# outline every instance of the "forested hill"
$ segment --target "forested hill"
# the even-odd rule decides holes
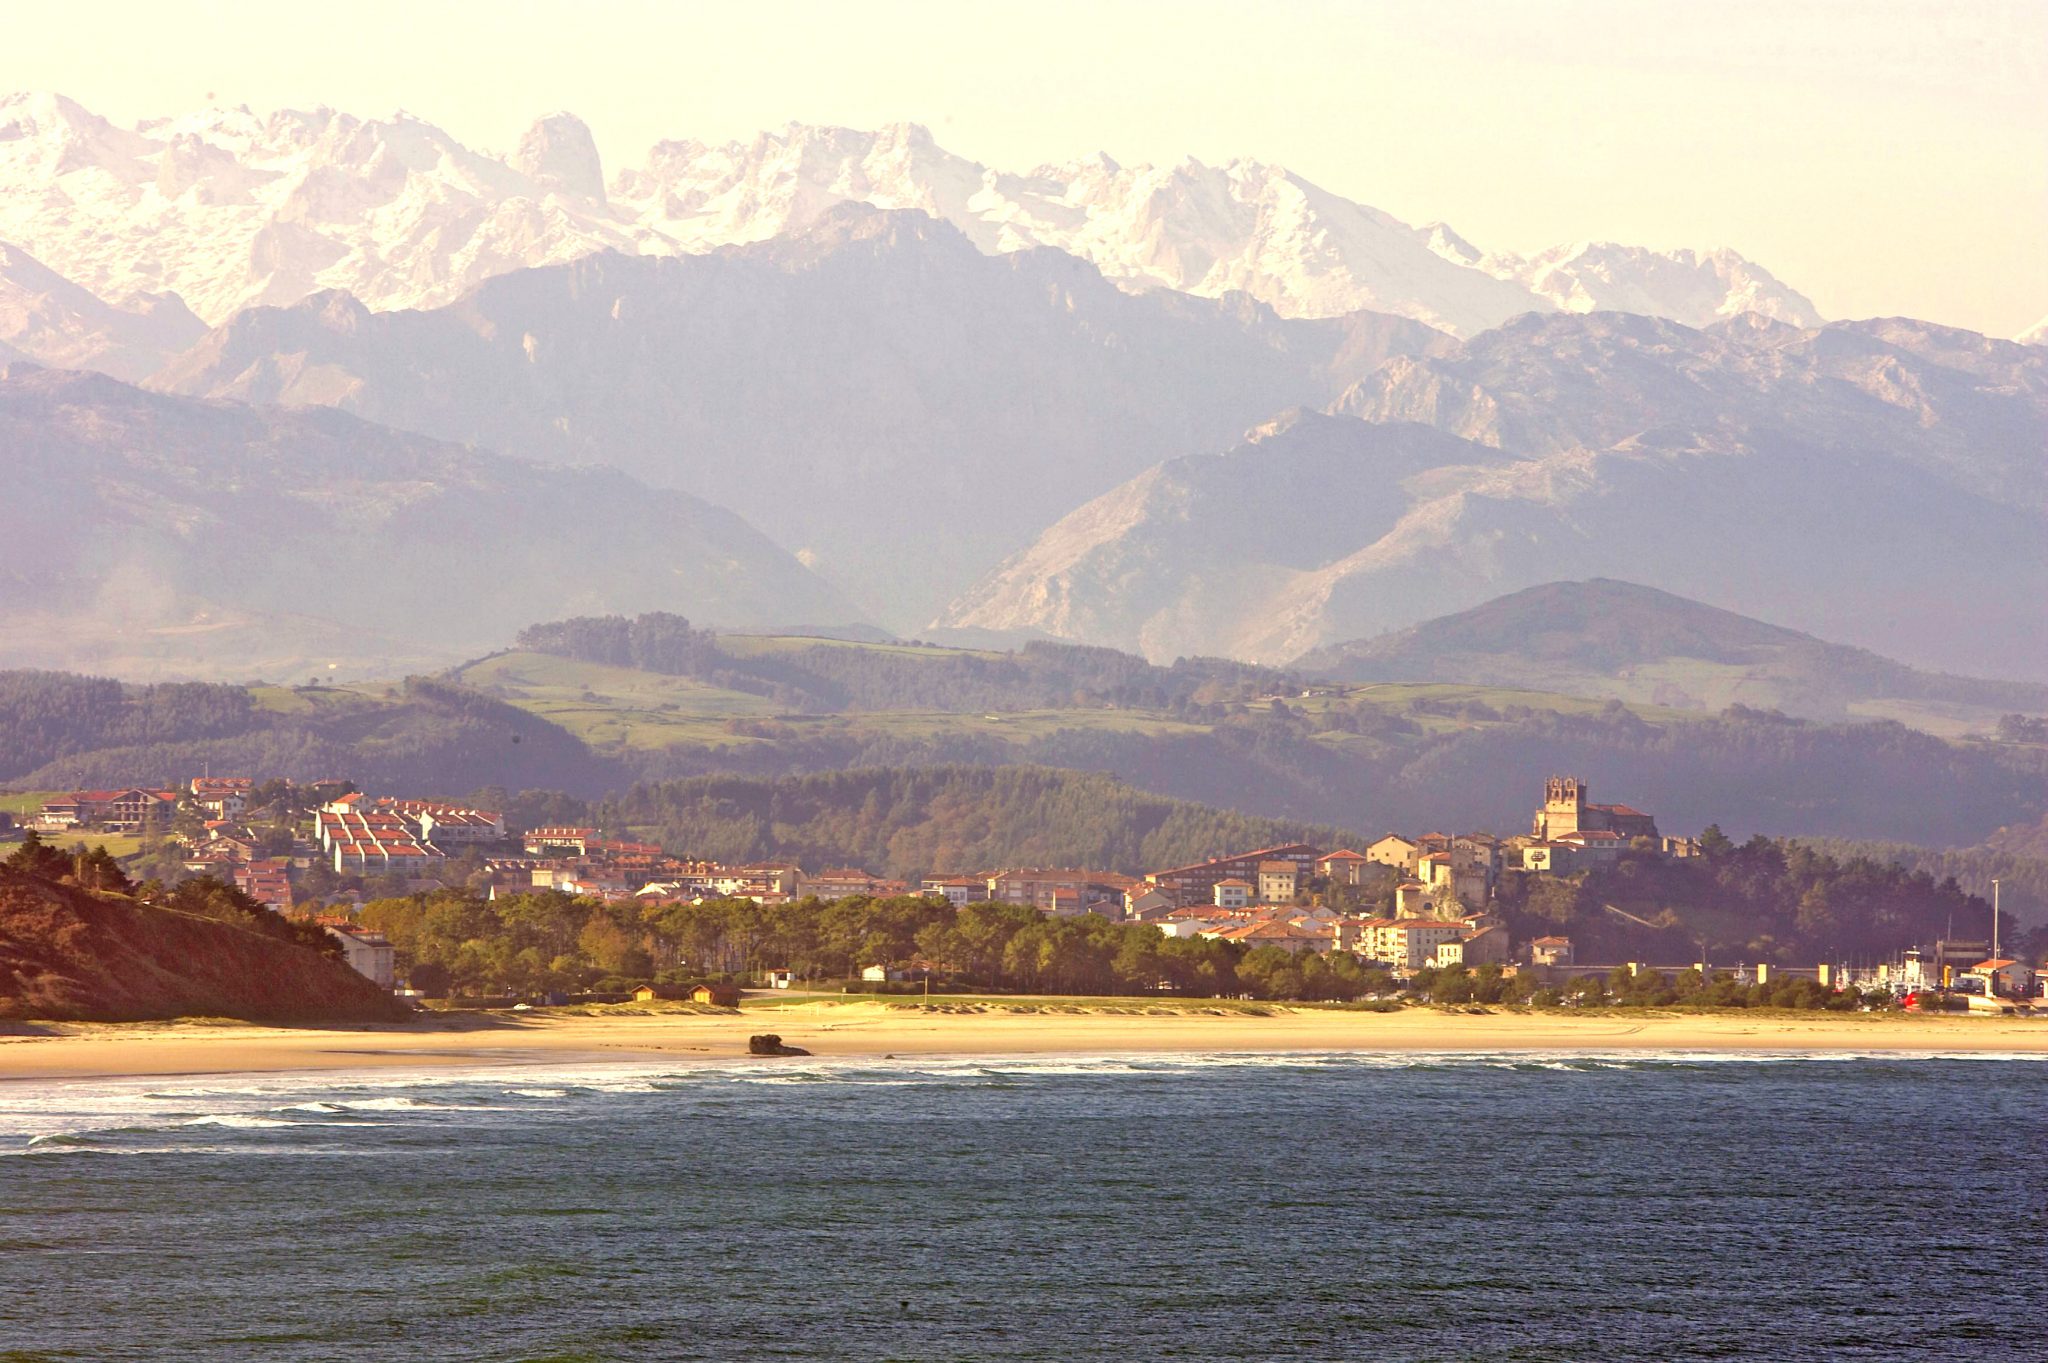
[[[614,767],[558,726],[513,705],[446,681],[417,677],[375,689],[248,687],[199,683],[127,686],[112,680],[49,672],[0,672],[0,783],[25,790],[179,784],[203,770],[314,780],[340,777],[380,787],[458,793],[482,784],[561,787],[592,793],[623,784]]]
[[[1298,681],[1286,673],[1223,659],[1183,659],[1164,667],[1115,649],[1033,641],[1010,653],[903,644],[880,646],[830,639],[768,639],[696,629],[683,617],[655,612],[634,617],[583,617],[530,626],[518,635],[517,648],[572,660],[696,679],[720,687],[769,698],[786,708],[810,712],[928,710],[963,712],[1049,708],[1105,703],[1167,709],[1195,700],[1298,688]]]
[[[1103,775],[1029,767],[939,767],[849,771],[778,780],[712,777],[640,786],[594,809],[597,820],[699,855],[733,862],[776,856],[811,866],[854,865],[896,876],[1016,867],[1079,867],[1130,874],[1298,840],[1329,848],[1361,842],[1358,832],[1264,818],[1150,795]]]
[[[261,723],[253,698],[245,687],[202,683],[176,683],[129,687],[111,679],[45,671],[0,672],[0,781],[22,776],[55,760],[106,748],[195,741],[246,734]]]
[[[1840,856],[1811,846],[1759,837],[1737,845],[1710,827],[1702,839],[1704,856],[1681,860],[1634,856],[1575,877],[1508,877],[1496,909],[1507,917],[1517,940],[1550,932],[1568,935],[1580,960],[1697,961],[1702,945],[1714,960],[1747,959],[1808,966],[1820,960],[1871,962],[1941,937],[1989,938],[1991,905],[1934,870],[1844,850]],[[2020,921],[2007,904],[2003,939],[2019,948]]]

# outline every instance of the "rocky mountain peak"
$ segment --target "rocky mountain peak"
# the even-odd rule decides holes
[[[589,127],[572,113],[558,112],[539,118],[523,135],[509,164],[538,184],[568,195],[602,202],[606,196],[599,152]]]

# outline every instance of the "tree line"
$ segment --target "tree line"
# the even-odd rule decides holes
[[[932,896],[808,898],[772,906],[732,899],[680,902],[599,901],[548,891],[488,899],[467,890],[371,900],[360,911],[360,923],[389,937],[408,982],[430,996],[534,996],[557,992],[624,991],[639,984],[758,978],[769,970],[790,970],[799,980],[830,985],[852,980],[869,966],[884,966],[945,990],[1108,996],[1246,997],[1274,1001],[1347,1002],[1398,995],[1445,1004],[1486,1004],[1845,1008],[1888,1000],[1827,989],[1803,977],[1744,985],[1731,972],[1619,968],[1558,983],[1493,965],[1424,968],[1406,982],[1350,952],[1298,952],[1198,938],[1166,938],[1153,927],[1090,915],[1054,919],[1024,904],[980,903],[957,908]]]
[[[1286,1000],[1346,1000],[1393,988],[1390,975],[1349,953],[1303,954],[1204,939],[1168,939],[1149,925],[1116,922],[1094,915],[1054,919],[1029,906],[985,902],[956,908],[937,898],[912,896],[804,899],[767,907],[746,899],[679,903],[600,902],[548,891],[486,899],[470,891],[447,891],[367,902],[359,921],[389,938],[411,983],[429,994],[499,995],[628,988],[638,983],[753,976],[784,968],[809,981],[844,981],[875,965],[909,970],[947,987],[1058,994],[1236,996]]]

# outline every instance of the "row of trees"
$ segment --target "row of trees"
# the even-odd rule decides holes
[[[377,900],[362,908],[361,922],[389,936],[412,983],[430,994],[494,995],[623,988],[642,981],[749,976],[780,968],[815,981],[845,980],[871,964],[907,968],[945,987],[1051,994],[1225,996],[1284,1001],[1350,1001],[1393,994],[1402,988],[1387,971],[1348,952],[1298,953],[1210,940],[1164,938],[1152,927],[1095,917],[1051,918],[1028,906],[984,902],[955,909],[942,901],[921,897],[810,899],[769,907],[738,899],[689,904],[606,903],[549,892],[487,900],[463,891]],[[1406,986],[1413,997],[1445,1004],[1755,1007],[1851,1009],[1880,999],[1827,990],[1804,977],[1762,985],[1740,984],[1728,972],[1616,970],[1557,986],[1492,965],[1420,970]]]
[[[906,967],[958,987],[1064,994],[1250,995],[1270,999],[1352,999],[1393,987],[1390,976],[1345,952],[1324,956],[1197,939],[1167,939],[1150,927],[1096,917],[1050,918],[1027,906],[988,903],[959,908],[925,897],[810,899],[770,907],[739,899],[687,904],[606,903],[546,892],[487,900],[463,890],[368,902],[359,920],[389,938],[416,988],[486,995],[620,987],[640,981],[792,970],[802,979],[843,980],[872,965]]]
[[[1710,978],[1695,967],[1668,974],[1651,969],[1636,971],[1619,965],[1606,975],[1581,975],[1561,986],[1546,984],[1527,974],[1508,975],[1499,965],[1483,965],[1473,968],[1460,965],[1418,971],[1409,986],[1420,997],[1444,1004],[1527,1004],[1535,1006],[1672,1006],[1745,1008],[1764,1007],[1810,1010],[1852,1011],[1861,1006],[1892,1006],[1897,1002],[1888,991],[1829,990],[1810,978],[1796,977],[1773,983],[1740,983],[1731,971],[1714,971]]]

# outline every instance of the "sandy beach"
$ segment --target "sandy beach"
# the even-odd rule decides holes
[[[1646,1014],[1631,1012],[1466,1014],[1418,1008],[1382,1013],[1275,1007],[1267,1014],[1156,1008],[1144,1012],[1064,1011],[939,1011],[873,1002],[817,1001],[725,1013],[457,1014],[407,1024],[346,1028],[287,1028],[213,1022],[0,1025],[0,1080],[48,1079],[570,1062],[732,1058],[745,1055],[749,1035],[770,1031],[823,1057],[1128,1053],[1376,1051],[1756,1051],[2048,1054],[2048,1018],[1873,1015]]]

